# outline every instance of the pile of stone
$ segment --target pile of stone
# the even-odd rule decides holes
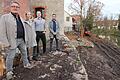
[[[16,67],[15,70],[15,76],[16,74],[15,80],[88,80],[88,76],[84,67],[80,59],[78,52],[74,46],[72,44],[67,37],[63,36],[61,39],[61,46],[60,51],[53,51],[39,57],[39,61],[35,62],[34,61],[30,62],[35,66],[29,70],[30,69],[24,69],[21,65]]]

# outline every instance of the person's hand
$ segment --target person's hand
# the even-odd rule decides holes
[[[56,35],[56,32],[54,32],[54,35]]]

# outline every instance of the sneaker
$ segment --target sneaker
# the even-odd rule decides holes
[[[10,71],[6,74],[6,79],[9,80],[13,79],[13,73],[14,72]]]
[[[33,66],[32,67],[30,63],[27,64],[23,67],[26,68],[31,69]]]

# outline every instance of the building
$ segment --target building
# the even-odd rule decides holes
[[[98,29],[104,29],[102,28],[109,29],[113,28],[118,29],[118,20],[111,20],[107,19],[109,20],[104,20],[96,21],[95,27],[96,25]]]
[[[65,10],[64,12],[64,27],[65,25],[64,30],[65,32],[70,31],[72,31],[72,26],[73,28],[72,24],[73,24],[71,15],[67,12]]]
[[[0,0],[0,15],[1,15],[3,11],[2,10],[3,5],[2,0]]]
[[[71,25],[73,25],[73,29],[74,31],[78,31],[79,30],[80,22],[80,15],[70,15],[72,16],[72,20],[73,24]]]
[[[26,11],[31,11],[34,17],[36,17],[36,11],[40,10],[42,13],[42,17],[46,19],[46,24],[48,24],[48,23],[51,19],[52,14],[55,13],[57,16],[57,20],[59,21],[60,27],[60,34],[64,34],[64,0],[18,0],[20,4],[21,8],[20,6],[21,10],[20,8],[20,14],[24,19],[25,16],[24,15]],[[0,8],[1,11],[0,11],[2,14],[5,13],[9,12],[9,9],[8,4],[9,4],[11,0],[0,0],[1,1],[0,3],[1,5],[0,6],[1,10]]]
[[[80,15],[71,15],[72,17],[73,22],[79,23],[80,21]]]

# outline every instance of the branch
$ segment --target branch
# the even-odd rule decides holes
[[[69,6],[69,9],[71,9],[77,12],[78,13],[80,13],[80,9],[78,7],[71,3]]]

